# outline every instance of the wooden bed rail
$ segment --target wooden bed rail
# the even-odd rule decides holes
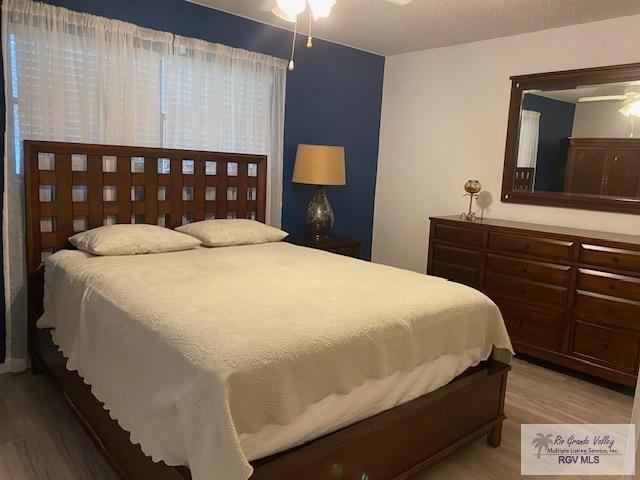
[[[409,480],[429,467],[484,436],[491,447],[499,447],[504,416],[504,399],[509,365],[490,360],[469,369],[450,383],[426,395],[293,449],[253,462],[254,472],[250,480],[284,480],[293,479],[316,480],[338,479],[343,480],[360,480],[364,478],[388,480]],[[77,373],[68,371],[65,367],[66,360],[53,344],[48,331],[42,329],[36,333],[36,366],[46,373],[97,446],[105,455],[123,480],[191,480],[190,470],[185,467],[172,467],[162,463],[155,463],[141,451],[140,446],[129,443],[129,434],[112,419]]]

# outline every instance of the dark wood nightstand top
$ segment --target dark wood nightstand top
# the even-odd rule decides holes
[[[349,238],[331,235],[327,235],[318,237],[310,235],[290,235],[284,241],[301,246],[323,250],[354,257],[359,258],[360,254],[360,248],[361,242],[357,240]]]

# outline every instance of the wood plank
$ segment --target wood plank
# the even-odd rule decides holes
[[[247,218],[247,211],[248,169],[248,165],[245,163],[238,163],[237,192],[237,218],[241,218],[243,219]]]
[[[42,183],[41,173],[38,169],[38,151],[32,147],[28,142],[25,142],[24,154],[25,162],[24,168],[25,174],[26,214],[27,219],[26,230],[27,245],[31,248],[27,248],[27,267],[29,271],[33,271],[41,262],[40,211],[41,204],[39,200],[39,188]],[[55,207],[52,206],[50,210],[55,211]]]
[[[73,234],[72,188],[71,163],[71,155],[67,154],[56,154],[55,164],[56,180],[56,207],[55,228],[58,245],[64,245],[69,237]]]
[[[194,201],[194,205],[193,211],[194,217],[193,219],[195,222],[205,220],[205,185],[206,181],[205,168],[205,162],[198,162],[196,161],[194,165]]]
[[[166,226],[171,228],[175,228],[182,225],[183,204],[182,197],[183,178],[182,171],[182,157],[175,157],[170,159],[170,172],[169,199],[170,207],[169,222]]]
[[[227,162],[217,161],[216,174],[217,181],[216,192],[216,219],[223,219],[227,217],[227,211],[228,207],[227,202],[227,193],[228,181]]]
[[[257,162],[258,177],[257,198],[257,205],[256,220],[262,222],[266,222],[266,212],[267,198],[269,194],[267,184],[268,171],[266,157]]]
[[[87,156],[87,170],[88,176],[87,183],[89,207],[89,228],[101,227],[104,222],[104,213],[102,209],[104,198],[104,194],[103,189],[104,185],[102,171],[102,157],[95,155]]]
[[[158,177],[157,158],[153,157],[145,157],[144,176],[144,207],[145,223],[155,225],[158,221]]]
[[[116,203],[118,207],[117,218],[118,223],[127,224],[131,224],[131,161],[130,156],[118,156],[117,159],[117,182],[116,180],[117,192]]]

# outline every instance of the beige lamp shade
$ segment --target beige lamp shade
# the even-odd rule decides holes
[[[293,175],[293,182],[318,185],[346,185],[345,170],[345,154],[344,147],[334,146],[300,144],[298,146]]]

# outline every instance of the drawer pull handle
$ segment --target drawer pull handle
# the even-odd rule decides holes
[[[526,295],[526,288],[525,290],[524,288],[520,290],[520,294],[524,295],[525,293]]]
[[[615,285],[611,284],[609,284],[610,291],[611,290],[615,290]]]
[[[526,268],[523,268],[523,273],[528,273],[528,268],[524,267]]]
[[[526,250],[530,249],[530,245],[529,244],[525,244],[523,248]]]
[[[615,256],[614,257],[613,255],[612,260],[614,263],[618,263],[619,261],[619,257]]]

